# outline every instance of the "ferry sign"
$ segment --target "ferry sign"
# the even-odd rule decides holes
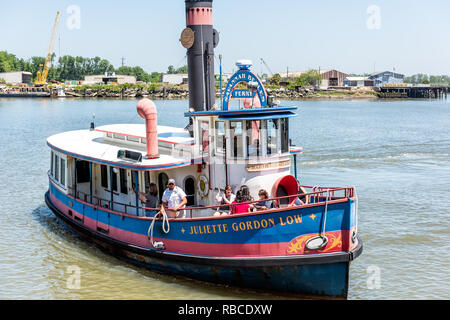
[[[251,91],[244,89],[236,89],[232,91],[232,98],[254,98],[256,95],[256,91]]]
[[[222,110],[227,111],[229,110],[229,103],[232,97],[232,93],[237,84],[241,82],[251,82],[256,84],[256,92],[260,98],[261,107],[267,107],[267,97],[265,89],[262,83],[258,77],[249,70],[244,68],[235,73],[230,79],[225,90],[223,100],[222,106]]]

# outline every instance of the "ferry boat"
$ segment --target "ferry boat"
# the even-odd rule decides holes
[[[147,98],[138,102],[137,111],[143,119],[139,124],[106,125],[97,128],[93,122],[88,129],[57,134],[46,139],[50,152],[49,188],[45,195],[45,201],[54,214],[75,231],[118,257],[160,273],[178,275],[203,281],[261,290],[347,298],[350,262],[362,253],[362,242],[357,233],[357,196],[354,187],[324,187],[300,185],[297,175],[297,156],[304,151],[291,143],[289,119],[296,116],[297,107],[282,107],[268,95],[261,81],[251,70],[251,62],[244,60],[237,63],[239,70],[230,78],[221,98],[220,106],[215,105],[214,50],[218,43],[218,32],[212,28],[212,0],[186,0],[187,28],[182,32],[181,43],[188,51],[189,93],[189,111],[185,113],[187,127],[179,128],[158,125],[157,106]],[[228,205],[229,214],[215,215],[224,205],[217,202],[217,194],[221,195],[228,184],[235,193],[245,185],[253,198],[245,201],[250,207],[260,202],[258,195],[260,190],[267,190],[274,207],[238,213],[235,209],[241,202]],[[152,183],[156,184],[158,200],[161,204],[169,179],[174,179],[178,188],[184,189],[186,206],[179,209],[176,216],[170,209],[148,208],[141,200],[143,194],[147,194]],[[232,106],[232,98],[240,99],[240,107]]]

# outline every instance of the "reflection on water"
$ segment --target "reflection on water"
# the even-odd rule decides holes
[[[359,197],[359,230],[364,242],[364,252],[351,266],[349,299],[449,299],[450,232],[447,223],[450,213],[449,195],[450,175],[450,139],[448,133],[448,121],[450,117],[450,104],[446,101],[423,101],[332,101],[288,102],[284,104],[299,106],[298,117],[292,120],[291,131],[292,140],[305,149],[299,160],[301,180],[304,185],[356,186]],[[43,198],[48,186],[47,175],[49,154],[46,137],[60,132],[88,128],[94,112],[96,126],[114,123],[142,123],[136,111],[136,101],[100,100],[1,99],[0,104],[0,120],[2,165],[0,169],[0,259],[0,298],[5,299],[294,299],[299,297],[253,291],[203,283],[179,277],[160,275],[119,260],[103,252],[97,247],[83,240],[60,222],[45,205]],[[182,116],[188,106],[186,101],[157,101],[160,124],[184,127],[188,121]],[[370,290],[368,282],[372,265],[380,269],[380,288]],[[80,270],[80,289],[70,289],[74,267]]]

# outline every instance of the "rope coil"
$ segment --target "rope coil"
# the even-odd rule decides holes
[[[160,213],[162,216],[162,229],[165,234],[169,233],[170,229],[170,226],[167,214],[164,210],[164,212],[160,212],[156,213],[149,228],[147,233],[149,241],[153,248],[160,250],[165,250],[165,247],[163,242],[154,242],[153,239],[153,231],[156,219],[156,218]]]

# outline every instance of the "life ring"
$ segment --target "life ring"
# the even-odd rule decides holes
[[[205,176],[200,176],[198,180],[198,194],[199,192],[200,196],[205,197],[208,195],[209,191],[209,185],[208,178]]]

